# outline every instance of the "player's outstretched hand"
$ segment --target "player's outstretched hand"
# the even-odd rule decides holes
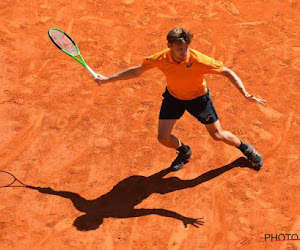
[[[252,95],[248,95],[250,96],[246,97],[249,101],[254,102],[260,104],[265,104],[267,101],[256,97]]]
[[[200,225],[201,227],[204,223],[203,219],[205,218],[201,217],[203,218],[190,218],[184,217],[186,218],[182,219],[182,221],[185,227],[187,227],[188,223],[189,224],[197,228],[199,228]]]
[[[97,74],[97,78],[95,80],[99,85],[103,83],[105,83],[103,82],[109,78],[105,76],[100,74]]]

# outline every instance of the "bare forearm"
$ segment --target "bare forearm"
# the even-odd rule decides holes
[[[223,75],[229,79],[237,88],[246,98],[251,96],[247,91],[244,86],[241,80],[233,71],[229,69],[224,67],[225,68],[221,75]]]
[[[142,69],[141,66],[134,66],[136,67],[132,67],[125,70],[116,74],[112,75],[108,77],[103,77],[105,78],[101,79],[102,81],[103,82],[112,82],[121,80],[125,80],[133,78],[138,76],[142,73]]]
[[[261,99],[256,97],[255,96],[248,93],[243,84],[240,78],[231,70],[226,67],[223,67],[223,72],[222,70],[221,74],[229,79],[238,89],[244,96],[245,98],[249,100],[257,103],[262,104],[266,103],[266,100]]]

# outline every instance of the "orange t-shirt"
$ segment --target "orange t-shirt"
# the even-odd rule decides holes
[[[186,59],[180,63],[175,62],[172,57],[170,49],[166,49],[151,56],[144,59],[142,66],[143,72],[153,68],[157,67],[165,74],[167,82],[167,87],[170,94],[179,99],[184,100],[189,100],[194,99],[205,94],[207,90],[206,82],[204,78],[204,74],[220,74],[223,69],[223,63],[213,59],[193,49],[189,49]]]

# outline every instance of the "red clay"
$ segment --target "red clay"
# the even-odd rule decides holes
[[[267,249],[298,249],[300,241],[265,242],[265,234],[300,234],[299,183],[300,129],[300,73],[299,4],[297,0],[279,1],[182,1],[133,0],[111,1],[23,1],[18,0],[0,2],[0,133],[0,169],[10,172],[26,184],[48,189],[0,188],[0,244],[2,249],[70,249]],[[196,35],[191,47],[221,61],[239,75],[248,91],[268,101],[266,106],[249,103],[224,76],[208,76],[207,81],[223,128],[233,132],[246,143],[251,143],[264,155],[265,163],[259,172],[248,168],[239,151],[211,139],[204,127],[187,113],[177,124],[174,133],[193,148],[194,154],[190,162],[179,172],[169,173],[165,170],[176,156],[175,152],[160,145],[157,139],[157,119],[165,83],[163,74],[157,70],[146,72],[141,78],[98,86],[84,68],[56,48],[47,37],[48,28],[55,27],[65,30],[78,44],[82,54],[91,68],[107,76],[131,66],[141,64],[143,58],[166,48],[166,33],[175,26],[185,27]],[[202,217],[205,225],[197,227],[183,224]]]

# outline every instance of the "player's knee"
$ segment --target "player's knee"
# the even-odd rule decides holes
[[[210,134],[213,139],[217,141],[222,141],[224,137],[222,131],[217,131],[215,132]]]

